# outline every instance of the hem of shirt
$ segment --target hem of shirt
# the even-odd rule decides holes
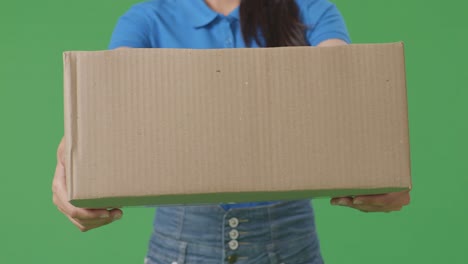
[[[329,39],[340,39],[344,41],[348,44],[352,43],[351,42],[351,40],[349,36],[343,33],[337,32],[330,32],[328,33],[324,33],[313,39],[310,44],[313,46],[316,46],[322,42]]]
[[[141,48],[149,48],[145,46],[138,43],[126,42],[122,41],[120,42],[114,42],[110,44],[109,43],[108,49],[111,50],[121,47]]]

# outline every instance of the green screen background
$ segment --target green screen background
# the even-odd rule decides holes
[[[328,263],[467,263],[468,239],[468,154],[468,115],[467,18],[468,5],[466,1],[394,0],[335,0],[345,17],[354,43],[371,43],[404,41],[406,45],[413,185],[412,203],[401,212],[388,214],[366,214],[346,208],[329,206],[327,198],[314,201],[323,253]],[[153,208],[126,208],[124,217],[120,222],[86,233],[80,233],[57,210],[51,202],[51,182],[56,162],[55,151],[63,132],[62,94],[62,52],[66,50],[95,50],[106,49],[115,21],[137,0],[101,1],[82,0],[78,1],[43,0],[39,1],[2,1],[0,5],[0,175],[0,263],[142,263],[151,229]]]

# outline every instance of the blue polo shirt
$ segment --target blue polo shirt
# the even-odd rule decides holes
[[[242,48],[246,46],[241,33],[239,17],[239,7],[226,16],[218,13],[209,8],[203,0],[151,0],[132,6],[118,21],[111,38],[109,49],[121,47],[146,48],[185,48],[204,49],[227,48]],[[325,40],[335,38],[350,42],[346,26],[342,16],[334,4],[327,0],[296,0],[300,13],[300,20],[307,26],[306,39],[309,45],[314,46]],[[252,203],[222,204],[224,209],[264,205],[272,202],[256,202]],[[257,43],[252,42],[250,47],[258,47]]]

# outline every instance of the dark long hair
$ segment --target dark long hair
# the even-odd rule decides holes
[[[306,28],[300,20],[299,15],[299,9],[294,0],[242,0],[240,6],[240,16],[241,28],[244,40],[248,47],[254,41],[260,46],[270,47],[291,46],[306,46],[305,31]]]

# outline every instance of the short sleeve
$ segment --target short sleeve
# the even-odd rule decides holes
[[[131,7],[124,15],[120,17],[116,25],[112,34],[111,40],[108,48],[113,49],[124,46],[126,47],[139,48],[148,48],[151,46],[149,36],[151,31],[151,27],[150,20],[148,14],[148,10],[144,4],[138,4]]]
[[[336,5],[327,0],[297,0],[300,9],[303,22],[307,27],[306,38],[310,45],[315,46],[328,39],[340,39],[348,43],[351,42],[347,28],[343,17]]]

